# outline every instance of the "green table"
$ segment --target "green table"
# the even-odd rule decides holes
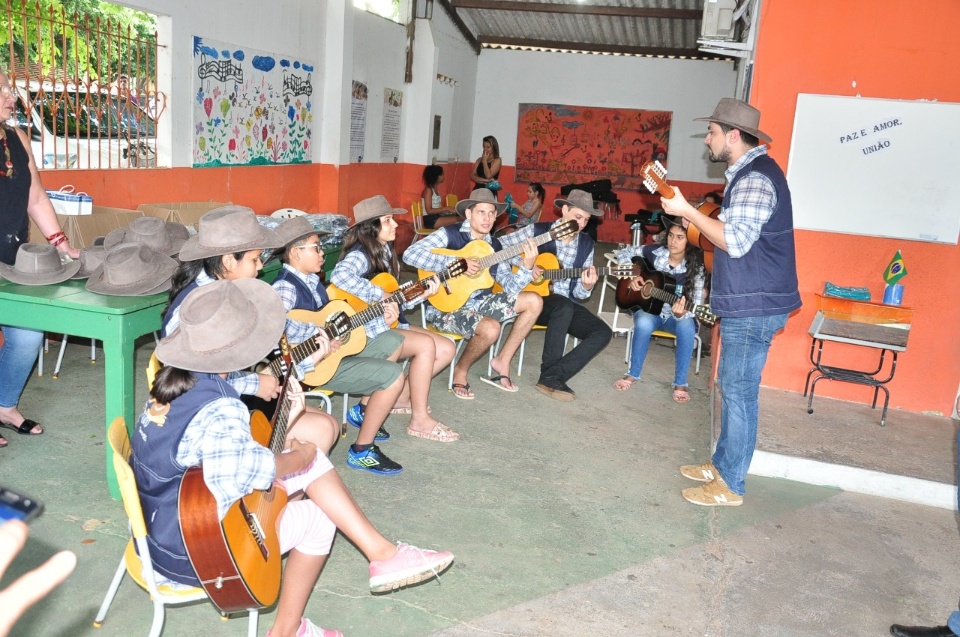
[[[85,290],[85,281],[68,281],[60,284],[44,286],[24,286],[0,280],[0,322],[12,326],[97,339],[103,342],[105,366],[105,412],[107,430],[116,416],[123,416],[128,427],[132,427],[136,413],[134,380],[135,376],[134,344],[138,337],[159,330],[161,325],[161,312],[167,303],[167,292],[145,297],[122,297],[98,295]],[[121,499],[108,444],[105,448],[107,482],[110,494],[115,499]]]

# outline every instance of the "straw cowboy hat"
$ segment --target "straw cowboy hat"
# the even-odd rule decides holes
[[[401,215],[407,212],[405,209],[396,208],[392,207],[384,196],[377,195],[372,197],[362,200],[353,206],[353,211],[355,220],[351,228],[363,222],[389,215]]]
[[[226,205],[208,212],[199,219],[197,234],[190,237],[183,245],[178,256],[181,261],[189,261],[252,250],[284,247],[282,241],[275,231],[261,225],[257,220],[257,216],[251,208],[237,205]]]
[[[106,252],[102,264],[90,276],[86,285],[87,290],[100,294],[116,296],[146,296],[169,290],[171,286],[171,278],[178,266],[177,260],[158,252],[145,245],[136,243],[122,243],[115,246]]]
[[[76,274],[71,277],[71,279],[88,279],[94,271],[101,266],[106,253],[106,249],[102,246],[91,246],[80,250],[79,258],[80,268]]]
[[[748,133],[766,142],[772,142],[772,138],[759,129],[760,114],[759,110],[740,100],[729,98],[721,98],[711,116],[707,117],[695,118],[694,121],[708,121],[731,126]]]
[[[485,203],[494,205],[498,214],[502,213],[507,207],[507,203],[498,203],[492,191],[487,188],[477,188],[471,192],[469,198],[458,202],[456,208],[457,213],[463,215],[468,208],[471,208],[478,203]]]
[[[269,284],[257,279],[241,279],[236,281],[220,280],[197,288],[188,294],[179,310],[179,327],[159,344],[156,350],[157,358],[164,364],[189,371],[205,373],[223,373],[248,368],[262,359],[275,348],[285,328],[285,312],[281,299]]]
[[[283,242],[281,246],[287,246],[313,235],[323,236],[332,234],[331,232],[315,228],[311,222],[304,216],[299,216],[288,219],[281,224],[274,230]]]
[[[79,261],[73,261],[64,266],[59,252],[54,246],[47,244],[33,244],[27,243],[20,246],[17,252],[14,265],[0,264],[0,277],[19,284],[36,286],[63,282],[72,277],[79,270],[81,265]]]
[[[104,239],[103,245],[107,250],[120,243],[141,243],[148,246],[154,250],[168,256],[175,256],[189,237],[189,233],[184,225],[176,222],[166,222],[158,218],[145,216],[136,219],[126,226],[110,232]]]
[[[565,199],[559,198],[554,201],[554,205],[558,207],[567,206],[571,208],[578,208],[594,216],[603,216],[603,212],[595,208],[592,195],[582,190],[572,189]]]

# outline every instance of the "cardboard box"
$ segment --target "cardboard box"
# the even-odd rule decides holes
[[[138,209],[145,215],[161,218],[165,221],[177,222],[187,226],[194,226],[206,212],[222,206],[229,205],[229,202],[173,202],[171,203],[149,203],[139,204]]]
[[[97,237],[105,236],[110,232],[125,226],[138,217],[144,216],[144,212],[131,210],[98,206],[94,206],[90,215],[77,216],[73,215],[57,215],[63,231],[69,240],[71,246],[78,249],[91,246]],[[32,243],[46,243],[45,238],[35,223],[31,219],[29,236]]]

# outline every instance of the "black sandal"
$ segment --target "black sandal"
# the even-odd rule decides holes
[[[18,427],[10,423],[0,421],[0,427],[10,429],[21,435],[42,435],[43,431],[42,426],[38,423],[29,419],[25,419],[22,424]],[[42,430],[38,433],[33,433],[32,430],[39,426]]]

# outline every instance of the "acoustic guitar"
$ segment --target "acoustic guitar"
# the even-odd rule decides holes
[[[217,502],[204,481],[202,465],[189,468],[182,477],[178,497],[181,531],[190,561],[212,603],[224,614],[274,605],[279,595],[282,569],[277,523],[288,500],[286,491],[275,483],[269,490],[257,490],[232,504],[223,520],[219,520]],[[280,345],[284,370],[284,382],[277,409],[271,421],[260,411],[251,412],[250,428],[253,440],[279,454],[284,448],[290,412],[285,396],[291,371],[289,348],[283,336]]]
[[[476,275],[459,277],[438,291],[429,301],[435,308],[445,313],[453,312],[462,307],[473,293],[478,290],[492,288],[495,282],[489,271],[491,266],[510,259],[523,253],[523,244],[518,244],[496,252],[490,244],[482,240],[475,240],[458,250],[439,248],[432,249],[432,253],[454,257],[458,260],[475,259],[480,263],[481,269]],[[574,234],[579,231],[579,225],[574,219],[555,226],[549,231],[533,238],[534,243],[539,246],[553,240],[558,240]],[[424,279],[434,274],[420,269],[419,276]]]
[[[653,161],[645,164],[641,169],[641,174],[644,178],[643,183],[652,194],[659,194],[666,199],[671,199],[675,196],[672,187],[665,181],[666,169],[659,161]],[[704,263],[707,270],[712,272],[714,244],[704,237],[695,224],[691,223],[687,226],[687,241],[704,251]],[[708,217],[716,219],[721,211],[721,206],[711,202],[703,202],[696,209]]]
[[[550,285],[552,280],[579,278],[587,268],[561,268],[557,257],[551,253],[540,253],[534,264],[542,269],[540,276],[534,279],[524,290],[534,292],[544,297],[550,294]],[[617,265],[607,268],[597,268],[598,277],[611,276],[618,278],[632,278],[639,275],[640,271],[637,266],[630,264],[628,265]],[[502,290],[498,290],[499,285],[495,285],[493,289],[495,293]]]
[[[672,306],[681,297],[675,294],[677,285],[674,277],[648,267],[645,261],[641,258],[637,258],[633,266],[640,270],[639,276],[643,279],[643,286],[637,291],[630,289],[631,280],[623,279],[618,282],[615,295],[616,304],[622,309],[632,311],[641,310],[659,317],[665,302]],[[686,311],[691,312],[700,320],[707,324],[712,325],[718,320],[717,316],[710,312],[708,305],[694,304],[688,299],[684,298],[684,306]]]

